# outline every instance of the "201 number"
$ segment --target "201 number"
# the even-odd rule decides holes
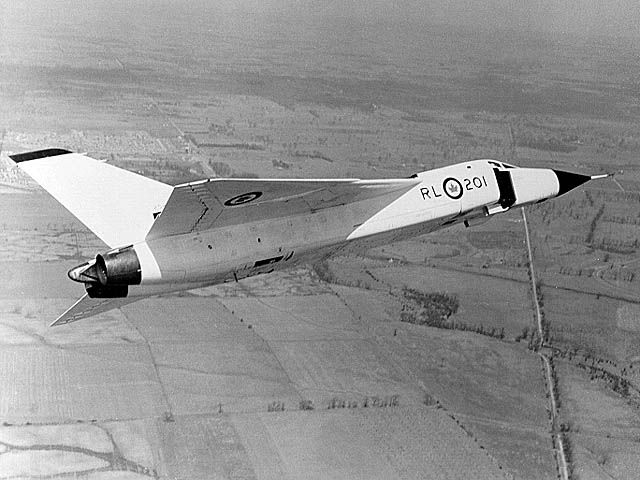
[[[464,181],[465,186],[465,190],[471,190],[480,188],[485,187],[487,186],[487,182],[485,176],[481,176],[483,177],[479,177],[465,178]]]

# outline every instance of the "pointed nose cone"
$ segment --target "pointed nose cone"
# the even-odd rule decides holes
[[[575,188],[585,183],[592,178],[589,176],[558,170],[553,170],[558,180],[559,186],[559,191],[557,195],[558,196],[562,195]]]

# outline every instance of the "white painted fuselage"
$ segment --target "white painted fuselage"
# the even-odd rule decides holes
[[[493,161],[476,160],[416,174],[416,184],[400,196],[395,192],[357,202],[340,205],[310,213],[272,218],[150,240],[134,246],[141,262],[142,283],[130,287],[129,296],[136,296],[240,280],[247,277],[311,262],[341,251],[357,251],[426,233],[451,225],[464,222],[470,224],[488,219],[491,215],[504,212],[510,208],[546,199],[558,194],[559,184],[552,170],[515,168]],[[515,199],[511,205],[503,207],[501,201],[505,195],[498,182],[496,172],[506,172],[511,176]]]

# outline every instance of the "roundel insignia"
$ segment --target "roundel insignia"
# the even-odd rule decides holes
[[[463,194],[463,189],[461,183],[456,178],[448,177],[443,182],[443,188],[446,195],[453,199],[460,199]]]
[[[242,194],[231,198],[224,202],[224,206],[236,206],[248,203],[257,199],[262,196],[262,192],[256,191]]]

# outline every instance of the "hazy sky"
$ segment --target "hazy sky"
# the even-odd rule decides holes
[[[327,16],[353,16],[375,20],[391,17],[398,19],[409,19],[429,24],[438,23],[476,25],[491,28],[511,28],[522,30],[565,32],[569,33],[604,34],[640,36],[640,0],[634,0],[224,0],[215,2],[223,9],[254,12],[277,12],[293,14]]]
[[[116,10],[129,9],[139,12],[148,9],[166,8],[178,5],[193,14],[200,10],[205,15],[213,13],[221,15],[246,14],[266,15],[264,20],[274,22],[274,17],[312,16],[321,21],[323,17],[335,17],[358,18],[370,21],[376,21],[391,18],[395,20],[410,20],[425,24],[478,25],[487,28],[561,32],[573,34],[578,33],[619,35],[640,37],[640,0],[30,0],[0,0],[0,17],[10,17],[18,11],[27,15],[59,13],[73,17],[75,13],[82,17],[84,13],[93,9],[102,14],[114,6]]]
[[[372,18],[382,18],[389,16],[412,19],[427,23],[443,23],[473,25],[475,24],[491,28],[508,28],[576,33],[580,32],[618,34],[640,36],[640,0],[386,0],[365,0],[353,1],[335,0],[284,2],[274,0],[268,3],[276,8],[286,5],[293,8],[328,14],[339,13]],[[247,2],[256,6],[263,2]]]

